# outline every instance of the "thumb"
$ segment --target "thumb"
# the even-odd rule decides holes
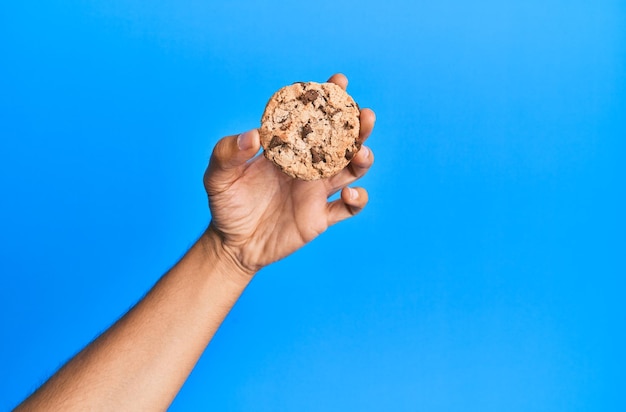
[[[260,147],[260,137],[257,129],[253,129],[239,135],[228,136],[221,139],[214,147],[208,167],[205,176],[205,183],[215,190],[222,190],[234,182],[241,174],[247,161],[256,155]]]

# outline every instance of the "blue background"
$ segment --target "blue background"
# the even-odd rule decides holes
[[[271,2],[22,0],[0,4],[0,322],[0,410],[11,408],[139,299],[197,238],[210,219],[201,180],[210,151],[220,137],[256,127],[267,99],[279,87],[300,80],[322,81],[338,70],[349,76],[351,93],[362,106],[374,108],[379,120],[369,143],[376,155],[375,165],[361,183],[370,193],[370,205],[357,217],[334,227],[298,253],[260,272],[232,311],[173,404],[171,410],[274,411],[625,411],[626,327],[626,189],[623,163],[626,134],[626,3],[618,0],[417,1]]]

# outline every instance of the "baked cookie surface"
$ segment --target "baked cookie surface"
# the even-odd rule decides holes
[[[283,172],[292,177],[307,180],[313,180],[333,176],[346,167],[362,144],[358,141],[360,127],[359,118],[360,111],[354,100],[340,87],[332,83],[305,82],[283,87],[272,96],[267,105],[261,120],[260,136],[265,156],[279,167]]]

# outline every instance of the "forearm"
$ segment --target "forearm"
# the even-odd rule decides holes
[[[249,282],[252,277],[241,272],[234,262],[220,250],[218,239],[210,232],[206,232],[187,253],[153,288],[141,301],[113,326],[69,362],[16,410],[166,410],[225,317]]]

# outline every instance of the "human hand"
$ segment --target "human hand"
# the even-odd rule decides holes
[[[232,259],[245,274],[251,276],[263,267],[292,253],[322,233],[330,226],[358,213],[367,203],[368,195],[365,189],[347,187],[364,175],[373,163],[374,157],[370,149],[363,145],[347,167],[334,176],[316,181],[306,181],[290,178],[262,155],[255,156],[260,148],[259,130],[255,129],[242,134],[225,137],[216,144],[204,177],[204,183],[208,196],[212,219],[207,233]],[[359,138],[362,143],[369,137],[375,122],[375,113],[368,108],[360,111],[360,128]],[[348,81],[344,75],[336,74],[328,80],[345,89]],[[340,191],[341,195],[339,199],[329,202],[327,198]]]

